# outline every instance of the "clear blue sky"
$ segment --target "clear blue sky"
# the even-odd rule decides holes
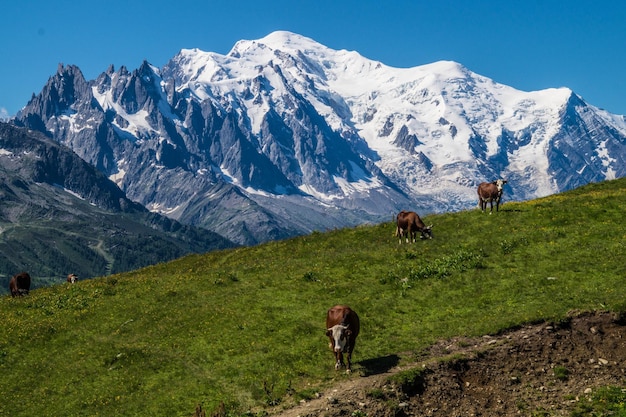
[[[0,116],[13,115],[28,102],[32,93],[39,93],[59,63],[78,65],[87,79],[94,79],[111,64],[136,69],[144,59],[160,68],[182,48],[193,48],[225,54],[239,39],[258,39],[275,30],[288,30],[311,38],[333,49],[356,50],[363,56],[397,67],[411,67],[442,60],[457,61],[475,72],[524,91],[566,86],[572,89],[590,103],[614,113],[626,115],[626,2],[615,0],[584,1],[580,0],[479,0],[475,1],[459,0],[313,0],[206,0],[150,1],[10,0],[0,5]]]

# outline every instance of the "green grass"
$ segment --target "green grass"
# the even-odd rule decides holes
[[[0,404],[0,415],[103,416],[192,416],[197,403],[210,412],[223,402],[230,414],[257,413],[268,405],[304,398],[334,382],[355,377],[336,372],[324,333],[325,311],[334,304],[347,303],[361,315],[361,331],[353,358],[354,375],[369,374],[396,354],[400,361],[409,361],[426,346],[443,337],[492,333],[523,323],[562,319],[570,309],[625,311],[626,229],[622,218],[626,204],[626,180],[590,185],[567,193],[524,203],[506,203],[498,214],[488,215],[477,210],[425,216],[428,224],[434,224],[435,239],[399,246],[392,222],[333,231],[250,247],[195,255],[124,274],[39,289],[22,299],[0,298],[0,391],[5,399]]]
[[[571,414],[572,417],[588,417],[605,416],[626,417],[626,390],[621,387],[609,386],[601,389],[593,393],[588,401],[582,401],[578,403],[577,407]]]

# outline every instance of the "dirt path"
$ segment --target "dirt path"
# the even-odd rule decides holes
[[[584,313],[572,312],[567,320],[559,323],[543,323],[526,326],[500,335],[448,340],[435,344],[414,364],[400,368],[394,365],[394,357],[379,359],[379,369],[367,376],[356,372],[344,382],[320,394],[318,398],[298,404],[294,408],[273,410],[269,415],[277,417],[402,416],[527,416],[534,415],[557,416],[570,416],[572,411],[585,402],[596,389],[608,386],[623,386],[626,382],[626,320],[617,314],[604,312]],[[392,375],[405,377],[403,383],[389,382]]]
[[[106,272],[105,275],[110,275],[112,272],[115,259],[114,258],[110,253],[105,250],[104,245],[104,241],[100,239],[97,245],[90,245],[91,248],[102,255],[102,256],[107,262]]]

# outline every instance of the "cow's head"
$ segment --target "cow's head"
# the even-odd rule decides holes
[[[338,324],[326,330],[326,334],[332,341],[331,348],[336,352],[344,352],[348,344],[348,339],[351,334],[351,331],[347,325]]]
[[[499,179],[493,182],[493,183],[497,188],[499,193],[501,193],[503,189],[504,184],[508,183],[507,182],[507,181],[503,179]]]
[[[431,239],[433,238],[432,229],[433,225],[429,225],[422,229],[421,232],[420,239]]]

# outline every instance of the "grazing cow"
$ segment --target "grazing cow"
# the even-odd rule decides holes
[[[493,210],[493,202],[496,201],[496,208],[499,212],[499,207],[503,191],[503,187],[508,181],[501,179],[497,180],[489,183],[484,182],[479,185],[477,190],[479,199],[479,205],[482,211],[485,212],[488,201],[490,204],[490,215]]]
[[[397,216],[397,227],[395,236],[399,238],[399,243],[402,243],[403,238],[405,238],[407,243],[412,243],[416,241],[416,235],[418,231],[421,232],[420,239],[432,239],[432,229],[433,225],[427,226],[422,221],[417,213],[413,212],[401,211]]]
[[[78,277],[77,275],[72,273],[67,276],[67,282],[74,284],[78,279]]]
[[[327,313],[326,324],[326,333],[330,341],[329,346],[333,351],[336,360],[335,365],[336,370],[345,365],[343,355],[345,352],[347,359],[347,373],[351,373],[351,357],[360,328],[360,322],[357,313],[347,306],[343,305],[338,305],[329,309]]]
[[[11,293],[12,297],[21,296],[29,293],[31,282],[31,278],[29,274],[25,272],[21,272],[21,273],[14,275],[11,279],[9,283],[9,289]]]

